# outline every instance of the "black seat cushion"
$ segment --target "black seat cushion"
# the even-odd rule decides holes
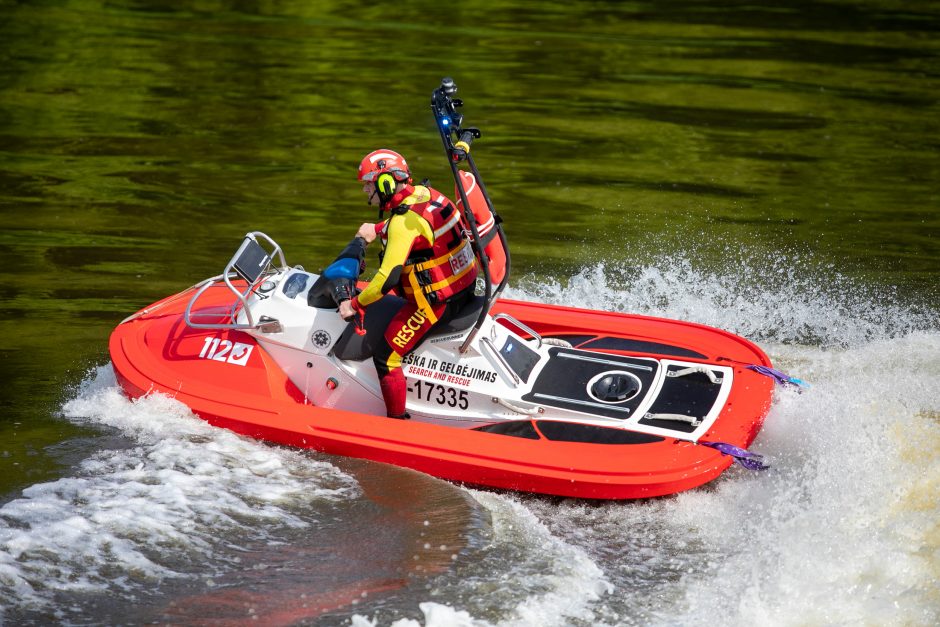
[[[481,295],[474,294],[466,301],[456,313],[441,320],[432,330],[427,337],[431,337],[460,332],[470,327],[477,321],[480,312],[485,302],[485,298]]]

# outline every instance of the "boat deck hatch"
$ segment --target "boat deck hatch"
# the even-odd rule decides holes
[[[550,359],[538,376],[530,392],[521,398],[527,402],[620,419],[630,418],[650,389],[659,369],[659,362],[653,359],[632,357],[563,348],[553,348],[549,350]]]
[[[664,420],[654,416],[684,415],[701,420],[711,411],[717,401],[722,388],[722,379],[716,377],[714,381],[706,373],[698,372],[682,376],[675,376],[676,372],[682,375],[685,365],[668,365],[667,373],[660,391],[645,417],[640,419],[638,424],[688,433],[694,432],[698,427],[698,423],[692,424],[674,420]],[[720,376],[721,372],[717,370],[713,373]]]

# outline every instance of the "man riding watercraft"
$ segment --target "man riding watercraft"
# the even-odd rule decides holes
[[[279,244],[261,231],[249,231],[221,273],[128,316],[113,332],[108,347],[117,380],[132,399],[153,393],[169,394],[211,423],[253,438],[412,468],[445,479],[489,487],[584,498],[644,498],[686,490],[716,477],[735,460],[755,466],[760,457],[745,450],[759,431],[771,403],[773,379],[787,382],[758,347],[738,336],[698,324],[619,313],[499,299],[511,270],[506,238],[469,147],[480,130],[463,126],[454,81],[445,78],[432,95],[432,108],[455,182],[456,205],[425,185],[412,186],[410,170],[401,155],[382,149],[363,159],[359,177],[372,205],[380,206],[380,224],[363,224],[358,235],[320,275],[289,264]],[[366,243],[378,238],[387,243],[380,273],[355,299]],[[382,421],[383,413],[402,418],[412,413],[413,423]]]
[[[382,240],[381,266],[368,286],[357,296],[340,304],[339,313],[345,320],[364,315],[365,309],[394,288],[406,301],[384,331],[384,342],[378,342],[373,358],[389,418],[410,418],[405,409],[407,386],[402,367],[402,358],[417,347],[430,330],[450,317],[473,296],[478,264],[466,235],[467,227],[459,211],[442,193],[423,185],[413,186],[410,170],[404,158],[395,151],[380,149],[367,154],[360,163],[358,177],[371,205],[378,206],[382,218],[388,211],[389,217],[378,223],[364,223],[356,234],[369,244],[378,237]]]

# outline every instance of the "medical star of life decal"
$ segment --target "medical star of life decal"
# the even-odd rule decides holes
[[[331,336],[327,331],[323,330],[318,330],[311,335],[311,341],[315,347],[322,349],[330,345],[331,340]]]

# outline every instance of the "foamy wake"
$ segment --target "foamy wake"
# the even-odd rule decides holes
[[[765,427],[752,448],[767,456],[773,469],[757,474],[735,467],[711,485],[670,498],[604,505],[487,495],[480,501],[508,526],[536,530],[558,559],[547,559],[540,570],[515,569],[508,586],[524,585],[528,578],[558,578],[556,591],[532,595],[527,602],[513,605],[496,624],[542,624],[554,612],[572,611],[565,620],[593,624],[679,625],[717,624],[937,624],[940,620],[940,593],[937,588],[940,469],[940,329],[937,312],[929,307],[899,303],[891,290],[860,286],[834,272],[823,278],[791,259],[778,262],[741,257],[725,273],[698,270],[688,260],[671,258],[643,266],[597,264],[564,282],[525,280],[506,297],[689,320],[729,330],[761,343],[776,365],[813,384],[807,391],[779,390]],[[430,602],[421,604],[425,625],[490,625],[469,605]],[[416,621],[399,621],[399,627],[418,625]]]
[[[488,627],[494,625],[513,627],[571,625],[573,621],[594,624],[596,616],[592,606],[613,590],[602,571],[584,550],[552,534],[544,523],[517,497],[471,490],[470,495],[489,511],[492,525],[489,543],[475,558],[475,564],[463,568],[453,586],[443,590],[436,590],[436,595],[446,598],[458,596],[472,599],[465,607],[455,608],[451,604],[427,601],[419,604],[426,627]],[[377,621],[358,615],[351,620],[354,627],[377,626]],[[392,623],[392,627],[418,627],[422,624],[412,619],[402,619]],[[493,623],[478,616],[501,616]]]
[[[701,571],[683,579],[684,600],[659,618],[695,624],[715,615],[730,615],[736,623],[769,624],[936,624],[940,602],[936,581],[940,480],[940,333],[920,332],[901,338],[877,341],[854,349],[824,351],[812,349],[784,350],[814,383],[804,394],[782,393],[756,446],[770,457],[774,469],[765,476],[739,476],[718,484],[715,490],[684,493],[664,513],[669,523],[693,530],[708,551]]]
[[[522,279],[518,287],[506,289],[506,297],[556,304],[663,317],[701,323],[736,333],[757,342],[774,342],[822,347],[855,345],[884,338],[902,336],[918,330],[938,330],[938,313],[927,307],[899,304],[893,289],[861,285],[833,271],[824,275],[793,256],[776,260],[758,259],[741,254],[724,271],[698,269],[686,258],[666,257],[641,266],[624,263],[601,263],[588,267],[566,281]]]
[[[564,285],[553,282],[527,286],[510,294],[515,297],[691,320],[730,330],[760,342],[776,365],[813,384],[807,392],[781,391],[754,448],[769,457],[773,470],[758,475],[735,468],[711,486],[648,503],[612,504],[597,509],[567,502],[554,507],[535,501],[531,508],[559,535],[583,547],[600,563],[617,590],[597,609],[599,620],[638,624],[925,624],[937,624],[940,592],[936,589],[940,479],[940,333],[936,311],[897,303],[888,290],[871,290],[836,275],[820,281],[790,266],[770,274],[745,260],[726,274],[698,271],[681,259],[653,267],[611,268],[600,265],[587,269]],[[621,556],[609,555],[611,544],[625,547]]]
[[[159,394],[131,403],[120,393],[109,365],[101,368],[63,408],[64,415],[73,421],[115,427],[129,439],[129,449],[101,451],[82,462],[72,476],[32,486],[0,509],[0,597],[21,606],[49,605],[57,592],[119,590],[130,593],[168,577],[207,576],[190,570],[192,559],[211,557],[224,561],[220,537],[236,532],[252,538],[287,527],[301,527],[309,524],[297,513],[316,500],[347,498],[358,490],[354,481],[329,464],[310,459],[301,454],[269,447],[212,427],[192,415],[181,403]]]
[[[506,495],[473,491],[474,498],[490,511],[493,522],[493,542],[497,545],[508,545],[521,554],[516,564],[516,575],[521,577],[511,584],[519,598],[499,624],[505,626],[548,625],[568,625],[573,618],[588,621],[594,619],[590,606],[612,590],[602,571],[583,550],[556,537],[519,499]]]

